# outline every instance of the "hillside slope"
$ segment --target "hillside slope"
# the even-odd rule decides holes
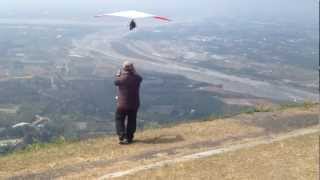
[[[305,161],[305,163],[317,161],[317,155],[313,153],[316,146],[317,148],[315,137],[319,133],[318,128],[318,113],[319,105],[306,108],[295,108],[270,112],[266,112],[250,114],[245,114],[229,118],[210,121],[196,122],[178,125],[173,127],[146,130],[137,134],[135,143],[129,146],[122,146],[118,145],[116,137],[106,137],[79,142],[54,144],[48,145],[13,154],[0,158],[0,179],[45,179],[52,178],[75,179],[96,179],[100,177],[105,177],[110,173],[126,171],[138,167],[146,166],[164,161],[178,159],[185,156],[201,152],[243,144],[250,143],[263,139],[269,140],[275,137],[281,136],[303,130],[312,129],[313,135],[300,138],[306,139],[306,145],[297,144],[295,140],[284,140],[284,144],[290,148],[294,148],[293,152],[299,153],[299,147],[303,152],[310,152],[310,156]],[[247,150],[239,150],[239,154],[246,154],[251,162],[259,162],[266,161],[266,164],[274,162],[265,153],[276,152],[278,148],[274,147],[283,146],[281,141],[267,147],[253,147]],[[199,161],[184,162],[183,166],[190,167],[185,169],[175,165],[171,165],[173,169],[163,169],[160,166],[159,172],[150,172],[143,177],[152,177],[158,173],[167,175],[173,179],[179,179],[179,171],[186,173],[191,173],[196,166],[202,167],[203,162]],[[220,164],[215,164],[211,169],[213,173],[219,169],[233,163],[232,159],[236,157],[238,150],[223,157],[210,157],[204,158],[211,167],[212,161],[222,163]],[[221,173],[225,173],[232,174],[225,177],[221,174],[216,176],[207,170],[202,168],[208,176],[203,177],[218,177],[225,179],[229,179],[233,177],[232,173],[239,173],[231,170],[221,171]],[[247,163],[239,157],[234,164],[235,169],[242,166],[241,163]],[[291,157],[289,162],[283,159],[283,163],[289,163],[293,161]],[[176,176],[170,176],[170,172],[177,172]],[[255,176],[248,176],[249,179],[256,179]],[[139,172],[138,174],[148,173],[148,171]],[[258,160],[256,154],[262,154]],[[277,163],[273,163],[275,169],[277,169]],[[304,162],[300,158],[299,162]]]
[[[257,146],[219,154],[206,158],[197,159],[164,166],[146,171],[140,171],[138,177],[135,173],[128,176],[123,175],[118,179],[136,180],[171,179],[181,179],[185,180],[192,179],[205,179],[209,180],[216,179],[226,179],[249,180],[253,179],[262,180],[291,180],[295,179],[300,180],[310,180],[319,178],[319,166],[318,155],[319,151],[318,144],[319,133],[314,133],[312,134],[302,135],[267,144],[262,144]]]

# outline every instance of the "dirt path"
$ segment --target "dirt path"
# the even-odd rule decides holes
[[[43,172],[26,174],[21,176],[15,176],[8,179],[77,179],[81,178],[94,179],[101,177],[103,179],[111,177],[115,177],[133,173],[146,169],[155,168],[178,161],[185,160],[196,157],[206,157],[201,154],[213,155],[218,152],[229,151],[252,146],[261,143],[267,143],[289,135],[293,133],[297,133],[315,131],[314,127],[318,125],[319,120],[317,111],[317,107],[307,111],[296,111],[276,112],[260,113],[248,115],[241,115],[230,119],[226,119],[227,122],[236,122],[244,126],[256,127],[263,130],[255,132],[250,132],[240,135],[232,135],[228,134],[219,139],[209,138],[194,142],[190,142],[181,135],[164,135],[152,140],[137,140],[133,147],[150,143],[164,141],[169,144],[167,148],[158,149],[148,149],[138,154],[132,155],[123,155],[123,157],[106,160],[99,160],[75,164],[56,169],[50,169]]]
[[[144,171],[159,168],[173,164],[200,159],[216,155],[234,151],[247,148],[252,148],[256,146],[265,144],[269,144],[280,141],[287,140],[285,139],[301,136],[310,134],[319,133],[320,132],[319,127],[315,127],[317,128],[310,128],[299,130],[294,131],[294,132],[283,134],[273,137],[266,137],[249,142],[248,143],[232,145],[224,148],[219,148],[207,151],[184,156],[177,158],[169,160],[161,161],[152,164],[136,167],[125,171],[121,171],[107,174],[100,177],[99,180],[100,180],[123,177],[129,175],[137,173],[141,171]]]

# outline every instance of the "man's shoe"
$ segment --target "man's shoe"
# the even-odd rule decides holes
[[[119,144],[121,145],[125,145],[129,144],[129,141],[126,139],[124,139],[120,141]]]
[[[124,141],[122,140],[126,139],[125,135],[121,135],[120,137],[119,135],[119,141]]]

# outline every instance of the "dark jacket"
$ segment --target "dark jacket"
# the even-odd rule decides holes
[[[122,72],[119,76],[116,77],[115,84],[118,88],[117,97],[118,97],[117,102],[117,107],[118,109],[129,110],[136,110],[139,108],[140,104],[140,100],[139,93],[140,85],[142,81],[142,77],[139,75],[135,73],[126,72]]]

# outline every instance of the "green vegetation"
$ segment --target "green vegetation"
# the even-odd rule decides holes
[[[278,109],[283,110],[284,110],[292,108],[302,108],[309,109],[317,105],[319,105],[319,103],[307,102],[309,101],[302,103],[292,103],[282,104],[280,108]]]
[[[271,108],[257,107],[251,107],[253,108],[249,108],[243,111],[243,113],[250,114],[261,112],[271,112],[275,110]]]
[[[279,106],[274,107],[259,105],[261,106],[251,107],[253,108],[248,108],[241,112],[242,113],[251,114],[259,112],[268,112],[281,111],[293,108],[300,108],[309,109],[318,105],[320,104],[318,103],[308,102],[304,102],[302,103],[288,103],[282,104]]]
[[[54,147],[58,148],[62,146],[64,146],[70,143],[75,142],[76,141],[67,140],[63,137],[60,137],[56,139],[49,143],[37,142],[34,143],[29,145],[24,149],[19,151],[13,152],[13,154],[17,154],[30,153],[42,150],[43,149],[48,149]]]

